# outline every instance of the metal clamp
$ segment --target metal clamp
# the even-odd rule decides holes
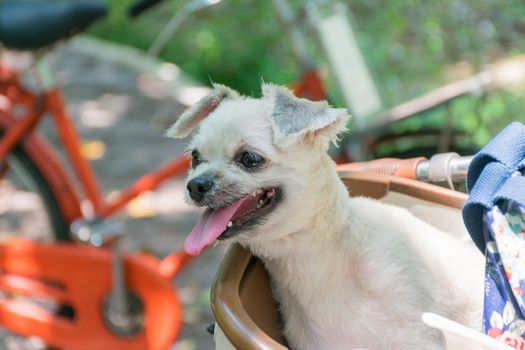
[[[443,153],[432,156],[430,160],[421,162],[416,169],[416,178],[423,181],[434,182],[447,182],[450,188],[454,190],[454,182],[464,181],[466,178],[467,171],[473,156],[460,156],[456,153]]]

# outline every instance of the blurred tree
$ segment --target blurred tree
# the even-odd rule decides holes
[[[482,69],[486,64],[525,52],[525,3],[518,0],[453,0],[431,1],[399,0],[346,0],[362,51],[382,93],[386,106],[393,106],[451,81],[465,77]],[[227,84],[246,94],[258,94],[261,80],[289,84],[297,77],[298,71],[287,37],[274,12],[271,1],[241,0],[224,0],[220,3],[194,15],[187,20],[161,53],[161,58],[176,63],[183,71],[206,84],[214,81]],[[483,100],[482,106],[476,98],[463,98],[450,108],[433,111],[422,120],[416,118],[396,126],[396,131],[416,130],[430,125],[438,127],[451,112],[456,126],[469,131],[479,145],[485,143],[491,135],[511,120],[519,118],[525,106],[523,88],[512,91],[492,94]],[[94,27],[90,32],[94,35],[147,50],[154,39],[177,10],[183,5],[183,1],[169,0],[131,22],[126,15],[126,8],[133,0],[109,0],[111,14],[108,20]],[[323,56],[312,40],[313,54],[324,64]],[[306,0],[290,0],[295,9],[304,4]]]
[[[286,38],[273,13],[271,1],[236,0],[224,0],[222,3],[189,17],[160,54],[162,59],[176,63],[189,75],[207,84],[213,81],[227,84],[245,93],[254,93],[258,91],[261,79],[269,80],[285,84],[293,80],[297,68],[287,46]],[[155,38],[176,11],[183,5],[182,1],[167,1],[151,11],[144,14],[136,20],[130,21],[126,16],[126,8],[132,1],[110,0],[111,14],[109,20],[95,27],[90,31],[94,35],[147,50]]]
[[[393,105],[451,80],[479,70],[484,64],[525,51],[525,41],[521,39],[525,33],[525,3],[517,0],[496,1],[492,0],[463,1],[451,0],[421,2],[412,0],[346,0],[353,15],[353,24],[358,33],[361,47],[373,72],[384,92],[388,105]],[[161,58],[177,63],[184,71],[205,83],[211,80],[224,82],[246,93],[258,90],[261,78],[281,83],[291,82],[298,72],[286,36],[277,19],[270,1],[240,0],[225,0],[219,4],[188,18],[161,54]],[[126,17],[126,8],[133,0],[109,0],[111,17],[92,29],[91,33],[104,38],[147,49],[170,18],[185,2],[168,0],[132,22]],[[446,73],[451,67],[461,62],[462,69],[456,69],[456,77]],[[296,7],[305,1],[291,0]]]

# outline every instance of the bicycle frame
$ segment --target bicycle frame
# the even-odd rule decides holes
[[[141,254],[128,254],[124,257],[125,267],[125,287],[137,295],[143,304],[149,325],[140,333],[130,338],[122,337],[110,332],[101,315],[101,309],[112,289],[113,253],[106,249],[62,243],[44,244],[17,240],[0,244],[0,290],[19,294],[48,298],[58,303],[72,305],[75,310],[75,317],[71,319],[58,316],[28,302],[0,298],[0,324],[21,335],[41,337],[47,344],[76,350],[97,348],[106,349],[167,349],[180,330],[181,308],[171,279],[192,257],[182,252],[173,253],[160,261],[150,256]],[[67,112],[61,92],[54,84],[44,62],[40,60],[36,67],[40,81],[41,93],[35,94],[21,84],[19,73],[0,63],[0,125],[6,130],[0,141],[0,164],[14,147],[21,144],[49,184],[66,221],[70,224],[83,217],[78,196],[71,181],[53,150],[35,131],[36,126],[49,114],[52,118],[59,137],[86,199],[93,205],[95,219],[106,218],[115,213],[142,192],[155,189],[162,181],[185,172],[189,165],[189,158],[180,157],[141,177],[112,201],[107,201],[100,191],[94,171],[87,160],[82,156],[79,137]],[[13,113],[24,107],[24,112],[17,118]]]
[[[0,78],[0,94],[4,94],[13,104],[7,111],[12,110],[13,105],[21,105],[27,108],[27,114],[9,124],[5,136],[0,141],[0,161],[5,158],[8,152],[26,137],[31,134],[40,121],[48,114],[52,117],[56,129],[61,143],[64,148],[85,196],[93,206],[95,217],[104,218],[112,215],[141,193],[155,189],[166,179],[182,174],[189,166],[189,158],[182,156],[147,174],[136,180],[132,185],[125,189],[113,201],[107,201],[101,193],[96,176],[90,164],[81,154],[79,136],[65,107],[62,95],[59,89],[53,85],[44,87],[40,95],[34,94],[21,86],[17,72],[9,71],[7,67],[2,67]],[[48,76],[45,66],[37,65],[39,74],[43,77]],[[43,86],[49,83],[43,82]]]

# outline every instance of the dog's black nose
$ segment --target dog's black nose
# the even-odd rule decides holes
[[[212,187],[214,185],[214,181],[212,177],[206,175],[202,175],[195,178],[188,182],[187,187],[189,193],[191,198],[196,201],[201,201],[204,196]]]

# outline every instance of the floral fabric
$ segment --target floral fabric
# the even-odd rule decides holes
[[[525,207],[511,200],[505,200],[491,210],[487,211],[484,217],[486,228],[485,232],[486,246],[486,262],[483,328],[485,333],[519,350],[525,350]]]

